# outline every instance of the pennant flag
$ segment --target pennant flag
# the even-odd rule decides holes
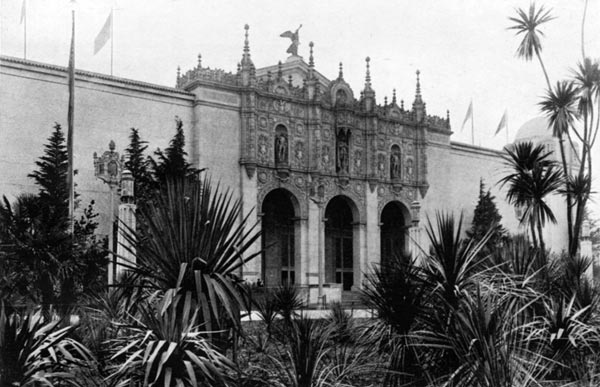
[[[21,13],[20,20],[20,24],[23,24],[24,20],[25,22],[26,14],[26,0],[23,0],[22,2]]]
[[[461,131],[463,130],[465,125],[468,120],[473,118],[473,108],[472,101],[471,101],[461,127]]]
[[[98,53],[112,37],[113,21],[113,14],[112,9],[102,28],[95,39],[94,44],[94,55]]]
[[[67,181],[69,192],[69,213],[71,228],[71,233],[73,233],[73,228],[74,224],[73,220],[74,212],[74,180],[73,157],[74,116],[74,101],[75,63],[75,53],[74,48],[75,44],[75,14],[72,10],[72,31],[68,71],[68,88],[69,92],[68,107],[68,115],[67,119],[68,123],[67,142],[68,164],[68,170]]]
[[[507,110],[505,110],[500,122],[494,135],[495,136],[502,130],[500,129],[507,127]]]

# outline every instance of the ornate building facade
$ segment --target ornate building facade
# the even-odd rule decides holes
[[[136,127],[153,146],[165,146],[172,133],[168,130],[175,115],[181,118],[185,127],[190,159],[195,166],[208,168],[208,174],[233,190],[242,201],[244,213],[260,225],[263,235],[261,243],[253,248],[263,250],[262,257],[244,266],[243,275],[248,281],[274,286],[286,282],[320,287],[318,292],[334,298],[363,285],[365,273],[395,252],[406,250],[415,254],[427,249],[422,220],[441,209],[463,214],[468,224],[477,200],[480,178],[484,179],[496,195],[504,226],[513,231],[519,230],[513,209],[502,200],[504,196],[494,184],[502,167],[501,152],[452,142],[449,112],[440,117],[428,114],[420,88],[420,75],[417,70],[414,97],[408,106],[397,100],[395,91],[390,101],[378,102],[371,83],[370,60],[366,57],[364,86],[357,92],[344,80],[342,63],[336,78],[329,79],[316,70],[312,42],[307,62],[297,54],[298,31],[288,36],[292,39],[288,59],[273,66],[256,69],[251,58],[247,25],[242,56],[236,72],[232,73],[203,66],[199,55],[197,67],[177,75],[176,88],[171,88],[82,71],[76,73],[75,160],[82,200],[95,199],[102,214],[113,212],[107,199],[108,188],[94,177],[93,152],[102,153],[102,145],[113,139],[121,150],[125,148],[130,127]],[[0,107],[12,113],[0,115],[0,126],[8,139],[0,148],[5,157],[0,160],[1,193],[13,194],[32,189],[32,183],[23,177],[30,171],[46,137],[43,130],[62,117],[66,109],[65,68],[7,57],[0,57],[0,75],[5,87],[0,92]],[[17,150],[25,140],[31,145],[33,155],[25,156]]]

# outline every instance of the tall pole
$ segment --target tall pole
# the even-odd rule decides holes
[[[111,50],[111,57],[110,74],[112,77],[113,73],[113,63],[114,43],[114,36],[113,32],[114,28],[114,16],[115,18],[114,9],[114,5],[111,9],[111,23],[110,30]]]
[[[75,73],[74,69],[75,65],[74,49],[75,33],[75,11],[72,9],[72,32],[70,52],[68,74],[69,97],[68,110],[68,132],[67,141],[68,163],[68,178],[67,176],[69,195],[69,211],[70,229],[72,236],[74,229],[74,170],[73,166],[74,122],[74,91]]]
[[[22,9],[23,14],[24,32],[24,59],[26,59],[26,55],[27,49],[26,51],[27,43],[27,13],[26,0],[23,0],[23,11]]]
[[[471,115],[471,123],[472,145],[474,145],[474,114],[472,110]]]

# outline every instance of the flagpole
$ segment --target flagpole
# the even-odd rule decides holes
[[[75,11],[73,8],[72,13],[72,32],[69,62],[68,77],[69,97],[68,110],[68,128],[67,141],[68,163],[68,178],[67,176],[69,195],[69,211],[70,229],[71,235],[73,235],[74,229],[74,174],[73,161],[74,109],[74,93],[75,71],[75,50],[74,46],[75,38]]]
[[[509,134],[508,119],[508,115],[507,113],[506,120],[506,144],[510,143],[509,142]]]
[[[471,121],[472,137],[472,145],[474,145],[474,114],[472,109],[471,114]]]
[[[26,52],[27,38],[26,40],[27,32],[27,13],[26,0],[23,0],[23,11],[24,33],[24,59],[26,59]]]
[[[110,74],[112,77],[113,73],[113,62],[114,44],[114,38],[113,34],[114,26],[114,16],[115,18],[114,9],[114,5],[111,9],[111,23],[110,30],[111,50],[111,59]]]

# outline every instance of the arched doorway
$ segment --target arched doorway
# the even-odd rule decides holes
[[[409,222],[409,213],[405,206],[398,202],[389,202],[383,209],[381,213],[380,224],[380,248],[381,264],[385,264],[385,262],[395,255],[400,255],[404,253],[407,247],[406,243],[407,239],[407,233]]]
[[[325,227],[325,282],[342,284],[343,290],[350,290],[354,284],[354,257],[353,228],[354,218],[352,209],[346,197],[337,196],[328,203],[325,213],[326,222]]]
[[[295,269],[296,261],[295,212],[291,194],[287,191],[283,189],[276,189],[267,194],[262,204],[262,240],[263,258],[262,267],[263,279],[265,286],[270,287],[286,283],[294,284],[296,271]]]

